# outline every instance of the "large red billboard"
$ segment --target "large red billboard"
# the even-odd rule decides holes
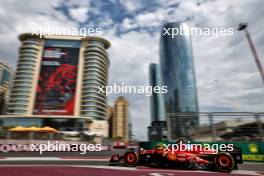
[[[73,115],[74,111],[77,76],[79,52],[79,47],[67,47],[49,46],[45,46],[43,52],[39,78],[36,97],[34,110],[34,114],[39,115]]]

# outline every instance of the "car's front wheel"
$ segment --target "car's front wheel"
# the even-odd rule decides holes
[[[125,152],[124,158],[124,162],[125,166],[131,167],[135,167],[137,165],[138,159],[138,155],[134,152],[127,152],[126,154]]]

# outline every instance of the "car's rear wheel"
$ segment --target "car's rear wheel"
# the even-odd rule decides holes
[[[234,169],[235,163],[233,158],[231,154],[227,153],[220,153],[216,155],[214,159],[214,164],[217,170],[221,172],[230,172]]]
[[[138,159],[138,155],[134,152],[127,152],[124,156],[124,162],[125,166],[131,167],[135,167],[137,165]]]

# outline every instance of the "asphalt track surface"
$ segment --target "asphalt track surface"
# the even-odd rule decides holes
[[[3,165],[22,165],[20,164],[27,165],[45,165],[52,166],[52,165],[63,166],[108,166],[109,162],[108,163],[109,159],[107,158],[91,158],[91,157],[88,159],[72,158],[68,158],[55,160],[51,158],[33,159],[28,159],[24,160],[23,158],[19,158],[18,160],[14,158],[14,160],[1,160],[1,157],[0,160],[0,166]],[[244,170],[257,171],[264,172],[264,163],[249,163],[245,162],[244,164],[239,164],[239,170]]]
[[[0,160],[0,175],[3,176],[91,176],[113,176],[133,176],[131,175],[140,176],[200,176],[252,176],[254,175],[263,176],[264,172],[258,171],[246,170],[241,168],[244,164],[239,166],[239,170],[234,170],[231,174],[227,173],[222,173],[212,172],[197,170],[183,170],[151,168],[147,167],[140,166],[135,168],[126,167],[108,166],[108,162],[107,159],[98,159],[92,158],[84,160],[80,159],[65,159],[55,160],[50,158],[42,159],[38,160],[37,158],[24,160],[24,158],[19,158],[18,161],[15,157],[10,160]],[[245,163],[249,169],[256,165],[263,170],[263,164],[251,163]]]
[[[108,166],[109,158],[113,152],[111,151],[106,151],[102,152],[91,152],[86,155],[80,155],[76,153],[66,153],[62,152],[56,153],[46,153],[40,156],[38,153],[30,153],[30,157],[25,158],[25,153],[9,153],[0,155],[0,176],[91,176],[131,176],[174,176],[242,176],[247,176],[260,175],[264,176],[264,164],[260,163],[245,163],[239,166],[239,170],[235,170],[230,174],[224,173],[210,172],[197,170],[197,171],[184,170],[164,169],[159,169],[144,167],[130,168],[124,167]],[[5,159],[6,156],[9,159]]]
[[[0,153],[0,161],[0,165],[9,165],[7,164],[16,165],[20,165],[22,161],[13,161],[1,160],[1,158],[7,157],[12,158],[32,157],[33,158],[35,157],[38,158],[40,157],[44,159],[41,159],[33,161],[27,160],[29,161],[23,161],[23,164],[32,165],[43,165],[41,164],[48,165],[84,165],[82,166],[91,165],[108,165],[108,159],[104,159],[106,158],[110,158],[110,157],[113,153],[117,153],[122,154],[126,150],[116,150],[114,151],[109,151],[93,152],[89,152],[84,155],[83,155],[78,152],[46,152],[41,155],[37,152],[18,152]],[[239,165],[239,169],[246,170],[256,171],[260,171],[264,172],[264,163],[245,163],[241,165]],[[70,160],[59,160],[61,161],[48,160],[49,157],[56,157],[67,158]],[[93,159],[95,160],[81,160],[82,157],[84,159],[88,158]],[[101,161],[100,158],[105,158]],[[75,161],[74,158],[76,158],[77,159]],[[98,160],[97,160],[94,158],[98,158]]]
[[[0,166],[0,170],[1,176],[107,176],[164,176],[246,176],[261,175],[261,173],[245,172],[247,173],[219,173],[213,172],[197,171],[175,170],[167,170],[147,168],[133,168],[111,167],[100,167],[92,166],[88,167],[78,166]]]

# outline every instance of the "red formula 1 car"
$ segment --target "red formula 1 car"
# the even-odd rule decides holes
[[[230,172],[234,169],[237,169],[237,164],[242,162],[242,153],[240,148],[236,147],[230,152],[217,151],[212,149],[208,150],[203,147],[197,148],[194,149],[191,145],[188,149],[182,150],[172,151],[171,148],[167,147],[164,145],[157,145],[154,149],[150,150],[146,150],[142,149],[137,152],[135,151],[128,151],[122,156],[115,154],[111,157],[110,161],[110,165],[122,165],[126,166],[133,167],[140,165],[148,166],[152,167],[171,168],[194,169],[201,169],[214,171],[225,172]]]

